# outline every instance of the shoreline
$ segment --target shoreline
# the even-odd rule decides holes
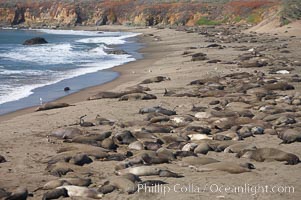
[[[85,88],[73,93],[59,98],[53,101],[58,102],[63,102],[71,104],[80,103],[78,102],[86,101],[88,96],[90,96],[100,91],[105,91],[112,90],[123,83],[129,81],[129,74],[133,75],[132,72],[133,70],[137,70],[139,65],[152,57],[152,56],[147,54],[151,53],[148,50],[151,45],[150,41],[142,34],[137,36],[137,43],[142,44],[142,48],[138,50],[138,53],[142,55],[142,58],[137,60],[133,61],[120,65],[107,69],[105,69],[109,71],[118,73],[118,77],[112,80],[102,84],[89,87]],[[145,28],[136,27],[112,26],[96,27],[92,27],[86,26],[88,27],[78,27],[70,30],[98,31],[111,31],[115,32],[122,31],[120,32],[130,31],[136,33],[140,33],[139,31]],[[35,112],[36,106],[31,106],[33,107],[28,107],[11,112],[0,115],[0,122],[6,121],[14,118],[19,116]]]

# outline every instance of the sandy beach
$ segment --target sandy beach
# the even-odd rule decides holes
[[[118,78],[108,83],[83,90],[57,100],[72,105],[64,108],[35,112],[36,107],[26,109],[0,116],[0,154],[8,161],[0,164],[0,187],[12,192],[19,186],[26,187],[33,196],[27,199],[41,199],[46,190],[35,190],[49,181],[59,178],[50,174],[46,169],[50,159],[58,155],[61,148],[77,146],[77,144],[53,137],[51,133],[59,128],[76,127],[86,134],[98,134],[111,131],[113,135],[126,130],[135,133],[152,126],[167,126],[173,130],[168,133],[156,132],[150,133],[163,142],[161,146],[168,149],[169,143],[162,139],[167,135],[181,138],[182,143],[177,143],[180,148],[169,148],[173,151],[181,150],[185,144],[201,144],[201,141],[193,141],[187,138],[188,127],[210,127],[212,135],[228,131],[237,132],[246,124],[263,128],[264,132],[251,137],[247,137],[240,141],[232,138],[233,143],[244,143],[253,144],[258,148],[273,148],[294,154],[300,158],[301,154],[300,143],[280,144],[282,140],[276,136],[288,129],[301,130],[301,105],[296,101],[300,99],[301,85],[299,81],[300,69],[300,34],[293,38],[289,33],[267,34],[243,33],[237,29],[227,27],[215,29],[184,30],[148,28],[132,28],[120,26],[105,26],[96,30],[127,31],[141,33],[138,40],[145,45],[141,52],[145,58],[111,69],[121,74]],[[187,166],[180,166],[181,157],[164,163],[156,164],[155,167],[164,168],[183,176],[182,178],[151,176],[141,176],[141,180],[160,180],[166,182],[164,186],[167,192],[139,190],[133,194],[127,194],[119,190],[104,195],[102,199],[243,199],[297,199],[301,197],[300,164],[289,165],[273,160],[266,162],[260,162],[245,158],[237,158],[235,154],[212,150],[205,154],[196,154],[200,157],[209,157],[220,161],[233,163],[250,162],[257,168],[249,172],[236,174],[218,170],[201,172]],[[109,179],[116,176],[115,167],[120,161],[92,158],[93,162],[81,167],[77,166],[63,177],[74,177],[89,178],[93,181],[89,188],[99,188]],[[121,92],[146,80],[158,76],[167,77],[161,82],[142,85],[151,88],[147,93],[155,95],[157,99],[119,101],[118,98],[112,99],[108,98],[88,101],[87,99],[101,91]],[[184,122],[176,122],[168,115],[169,120],[151,124],[146,119],[147,114],[139,114],[139,109],[160,106],[167,109],[176,111],[177,116],[192,119]],[[276,94],[268,94],[264,100],[258,100],[248,92],[253,87],[273,83],[273,80],[286,82],[294,86],[293,90],[271,90]],[[224,192],[226,187],[247,187],[259,186],[282,189],[287,186],[294,187],[294,192],[274,191]],[[97,116],[111,120],[115,125],[98,125],[90,127],[82,127],[78,124],[81,117],[85,115],[84,121],[96,123]],[[264,60],[268,63],[260,67],[240,67],[246,61],[241,59],[243,54],[251,56],[250,60]],[[124,144],[118,144],[119,148],[109,153],[123,154],[128,150],[136,156],[144,150],[131,150]],[[214,111],[224,113],[230,111],[235,113],[230,118],[226,115],[203,117],[196,117],[196,113],[206,113]],[[218,124],[226,118],[234,120],[230,127],[226,128]],[[238,79],[225,76],[244,72],[250,74]],[[193,61],[193,54],[204,53],[203,59]],[[205,80],[203,85],[189,85],[193,80]],[[193,106],[205,107],[205,111],[192,112]],[[136,136],[142,143],[154,140]],[[239,124],[236,119],[248,120],[245,124]],[[252,113],[251,117],[239,113],[248,111]],[[286,117],[283,123],[276,123],[280,117]],[[68,199],[90,199],[86,197],[69,197]],[[281,70],[287,70],[288,74],[274,73]],[[202,191],[193,190],[193,185],[202,189]],[[289,117],[294,119],[294,123],[287,122]],[[266,119],[270,116],[279,116],[274,119]],[[259,110],[265,106],[270,106],[265,110]],[[95,30],[85,26],[85,30]],[[207,47],[211,44],[218,44],[217,46]],[[289,103],[284,99],[292,99]],[[247,89],[242,92],[244,85]],[[194,134],[200,133],[198,129]],[[166,88],[168,93],[164,95]],[[218,192],[217,187],[222,188]]]

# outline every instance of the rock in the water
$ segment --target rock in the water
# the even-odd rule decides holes
[[[44,44],[48,43],[44,38],[38,37],[36,37],[25,41],[23,44],[24,45],[33,45],[40,44]]]
[[[70,87],[65,87],[64,90],[65,92],[70,91]]]

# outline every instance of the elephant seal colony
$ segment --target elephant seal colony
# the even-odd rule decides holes
[[[260,34],[252,32],[245,32],[243,26],[225,26],[172,29],[143,28],[129,30],[143,33],[140,37],[146,44],[146,58],[115,70],[123,70],[121,78],[107,85],[80,92],[82,102],[75,103],[69,96],[57,102],[43,104],[34,112],[1,123],[0,160],[0,199],[192,199],[298,199],[300,195],[301,118],[300,35],[293,37],[282,35]],[[227,187],[248,185],[291,186],[295,188],[295,193],[256,193],[255,195],[223,192],[218,193],[210,191],[210,186],[202,194],[184,190],[190,186],[213,185]],[[171,188],[166,194],[154,189],[158,188]],[[285,50],[292,53],[281,53]]]

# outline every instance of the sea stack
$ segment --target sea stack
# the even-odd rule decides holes
[[[31,45],[44,44],[48,43],[44,38],[40,37],[36,37],[25,41],[23,44],[24,45]]]

